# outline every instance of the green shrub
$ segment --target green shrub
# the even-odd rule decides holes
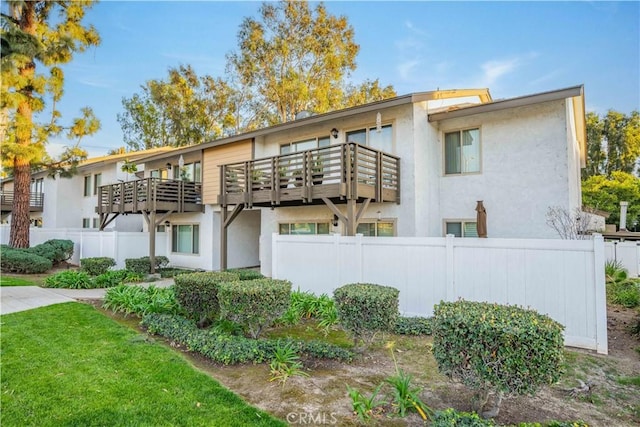
[[[546,316],[514,306],[464,301],[442,302],[434,307],[433,336],[433,353],[440,371],[450,377],[459,379],[465,384],[478,390],[492,390],[499,393],[514,394],[534,394],[541,385],[554,383],[560,378],[563,359],[563,326]]]
[[[629,278],[627,270],[623,267],[621,263],[613,261],[607,261],[605,268],[606,289],[607,299],[609,303],[622,305],[629,308],[640,306],[640,279]]]
[[[202,272],[181,274],[174,277],[176,298],[189,317],[197,321],[199,325],[203,325],[208,321],[213,321],[217,319],[220,311],[220,307],[218,301],[218,287],[220,283],[240,280],[236,273],[224,272]]]
[[[52,263],[49,259],[21,249],[14,249],[4,245],[0,250],[0,267],[3,272],[8,272],[24,274],[33,274],[44,273],[52,268]]]
[[[71,270],[67,270],[53,275],[46,278],[44,282],[44,287],[55,288],[82,289],[91,289],[96,287],[95,283],[87,273],[81,271]]]
[[[181,268],[173,267],[166,267],[162,268],[159,268],[157,271],[163,279],[164,278],[172,278],[180,274],[183,274],[197,272],[197,270]]]
[[[356,340],[363,339],[369,342],[377,331],[392,331],[399,315],[398,310],[398,298],[399,292],[396,288],[372,284],[353,283],[342,286],[334,291],[334,299],[340,324],[353,335]]]
[[[433,318],[417,317],[398,317],[398,318],[394,327],[393,332],[400,335],[412,335],[416,336],[421,335],[431,335],[433,328]]]
[[[134,314],[141,317],[149,313],[166,314],[180,314],[182,311],[175,297],[174,287],[163,288],[159,288],[152,285],[146,288],[141,286],[133,286],[121,284],[108,290],[105,294],[103,308],[117,312],[121,312],[125,314]]]
[[[74,242],[70,240],[56,239],[52,239],[28,249],[29,253],[30,252],[48,259],[55,265],[67,260],[72,257],[74,250]]]
[[[298,290],[291,291],[289,307],[275,323],[287,325],[295,325],[303,318],[315,318],[321,321],[337,318],[334,300],[325,294],[318,296],[310,292]]]
[[[252,362],[257,363],[262,363],[270,360],[277,347],[290,346],[299,354],[317,358],[328,358],[347,362],[353,360],[353,354],[349,351],[340,347],[319,341],[305,341],[289,339],[263,340],[258,340],[218,333],[214,330],[198,329],[195,323],[181,316],[161,314],[148,314],[143,317],[141,324],[149,333],[163,336],[185,347],[206,357],[215,362],[227,365]]]
[[[125,259],[125,266],[127,270],[145,275],[151,273],[151,264],[150,259],[147,255],[146,257]],[[157,270],[168,265],[169,261],[167,257],[163,256],[155,256],[155,269]]]
[[[240,268],[236,269],[227,269],[226,272],[235,273],[239,278],[239,280],[253,280],[265,278],[266,277],[256,270],[250,269],[245,269]]]
[[[474,413],[459,412],[451,408],[441,411],[436,411],[433,416],[430,426],[433,427],[486,427],[493,426],[496,424],[491,420],[486,420],[479,417],[478,414]]]
[[[139,282],[143,280],[143,276],[138,273],[134,273],[127,270],[115,270],[111,271],[108,271],[95,277],[94,281],[97,288],[108,288],[116,286],[124,283]]]
[[[116,261],[112,258],[106,257],[94,257],[90,258],[86,258],[80,259],[80,266],[81,270],[92,276],[98,276],[102,274],[107,272],[110,268],[116,265]]]
[[[290,302],[291,282],[284,280],[264,279],[220,283],[218,290],[218,295],[221,317],[238,323],[244,327],[252,338],[256,339],[264,327],[271,326],[277,318],[285,312]]]

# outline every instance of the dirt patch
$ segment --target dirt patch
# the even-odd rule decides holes
[[[310,377],[292,377],[284,385],[270,380],[268,364],[229,366],[218,365],[198,355],[177,347],[198,368],[207,373],[250,403],[292,424],[359,425],[346,390],[347,385],[358,389],[368,396],[377,385],[387,377],[394,374],[396,369],[389,349],[384,345],[394,341],[396,359],[399,367],[413,375],[413,384],[423,388],[421,398],[430,407],[437,410],[452,407],[463,412],[472,410],[473,393],[460,384],[452,383],[439,374],[432,354],[430,338],[388,335],[380,337],[368,351],[349,364],[332,361],[305,360],[305,370]],[[505,425],[523,422],[571,421],[582,420],[593,426],[637,426],[640,421],[640,387],[624,380],[640,376],[640,339],[629,331],[639,315],[636,311],[619,307],[609,307],[609,355],[605,356],[582,350],[568,349],[565,373],[559,383],[542,389],[535,397],[514,397],[505,399],[496,422]],[[393,406],[387,405],[377,419],[379,425],[392,426],[413,426],[424,425],[419,415],[414,414],[402,419],[392,417]],[[572,396],[571,389],[579,386],[580,382],[592,384],[591,392]],[[131,326],[137,323],[131,317],[124,319],[119,316],[107,313]],[[97,307],[100,302],[92,301]]]

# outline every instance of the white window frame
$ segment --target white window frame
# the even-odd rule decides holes
[[[454,223],[460,223],[462,236],[458,237],[458,236],[455,237],[461,238],[478,237],[477,232],[477,220],[469,218],[467,219],[445,219],[443,222],[443,233],[445,237],[447,234],[447,224]],[[465,236],[465,225],[470,223],[476,224],[476,234],[472,236]]]
[[[175,254],[186,255],[196,255],[196,256],[200,254],[200,223],[184,223],[182,224],[171,224],[171,253]],[[178,251],[176,239],[178,231],[180,227],[187,227],[187,226],[191,227],[191,252],[186,252]],[[194,227],[198,227],[197,243],[197,247],[195,247],[194,231]]]
[[[90,229],[91,227],[91,218],[82,218],[82,228],[85,229]]]
[[[358,227],[362,224],[376,224],[375,231],[375,236],[367,236],[370,237],[397,237],[397,218],[382,218],[379,220],[371,218],[365,218],[359,222]],[[393,236],[378,236],[378,224],[383,224],[381,223],[387,224],[391,224],[393,228]],[[356,235],[358,233],[356,227]]]
[[[183,169],[192,168],[193,175],[193,179],[185,179],[185,181],[190,182],[202,182],[202,163],[199,161],[195,161],[188,163],[184,164]],[[181,172],[182,174],[181,168],[177,165],[173,165],[172,169],[173,173],[173,180],[181,180]],[[199,169],[200,170],[196,171],[196,164],[199,165]]]
[[[483,169],[482,157],[483,151],[483,145],[482,128],[479,126],[471,126],[460,128],[454,128],[442,131],[442,172],[444,176],[455,176],[468,175],[481,174]],[[446,139],[446,134],[457,133],[461,134],[465,131],[477,130],[479,138],[478,163],[478,171],[464,171],[463,164],[464,166],[464,160],[462,154],[460,154],[461,158],[460,172],[447,172]],[[460,138],[462,144],[462,135]]]
[[[332,226],[331,225],[331,220],[324,219],[322,220],[308,220],[286,221],[282,221],[278,223],[278,233],[282,235],[330,235]],[[295,224],[314,224],[315,228],[315,232],[313,233],[304,234],[296,233],[292,234],[290,230],[291,230],[291,225]],[[327,224],[327,233],[318,233],[318,224]],[[288,226],[289,232],[287,233],[282,233],[281,230],[283,226]]]
[[[365,131],[365,146],[375,149],[378,149],[371,146],[370,136],[371,132],[377,132],[377,125],[373,124],[373,125],[362,126],[360,127],[347,130],[344,132],[345,138],[345,142],[349,143],[349,134],[354,132]],[[386,122],[381,124],[381,129],[387,127],[391,127],[391,144],[390,151],[380,150],[380,151],[391,154],[395,154],[395,126],[393,122]]]
[[[279,145],[279,155],[285,155],[305,151],[313,149],[323,148],[327,147],[331,145],[331,135],[321,135],[319,136],[311,136],[307,138],[303,138],[293,141],[282,144]],[[313,147],[302,150],[294,149],[295,145],[310,142],[315,141],[315,146]],[[320,140],[325,141],[329,142],[325,145],[320,145]],[[286,147],[290,148],[287,152],[283,152],[283,149]]]
[[[88,197],[92,196],[92,176],[90,175],[85,175],[83,179],[83,193],[84,197]]]
[[[98,173],[93,175],[93,195],[97,195],[98,193],[98,188],[102,185],[101,183],[102,177],[102,173]]]

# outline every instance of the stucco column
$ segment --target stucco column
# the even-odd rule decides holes
[[[620,201],[620,221],[619,230],[622,231],[627,231],[626,226],[626,220],[627,212],[628,202],[624,201]]]

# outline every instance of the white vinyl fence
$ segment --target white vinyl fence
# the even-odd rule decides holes
[[[100,231],[88,229],[60,229],[30,228],[30,245],[34,246],[51,239],[65,239],[74,241],[74,253],[70,263],[78,265],[81,258],[98,257],[110,257],[116,260],[116,268],[125,268],[125,258],[137,258],[149,255],[149,232],[136,232]],[[167,246],[168,239],[165,233],[156,233],[156,255],[167,255]],[[10,226],[3,224],[0,228],[0,243],[7,244],[9,239]]]
[[[400,290],[400,312],[406,316],[432,316],[433,306],[441,301],[454,301],[460,299],[515,305],[533,309],[554,319],[565,326],[565,345],[595,350],[600,353],[607,353],[606,297],[604,275],[604,244],[602,236],[596,235],[593,240],[572,241],[555,239],[475,239],[398,237],[390,238],[330,236],[294,236],[274,234],[272,238],[272,278],[291,280],[294,289],[332,296],[335,289],[345,284],[360,282],[392,286]]]
[[[633,241],[624,241],[622,242],[605,242],[605,259],[610,260],[617,261],[621,263],[623,267],[627,269],[629,277],[640,277],[640,243]]]

